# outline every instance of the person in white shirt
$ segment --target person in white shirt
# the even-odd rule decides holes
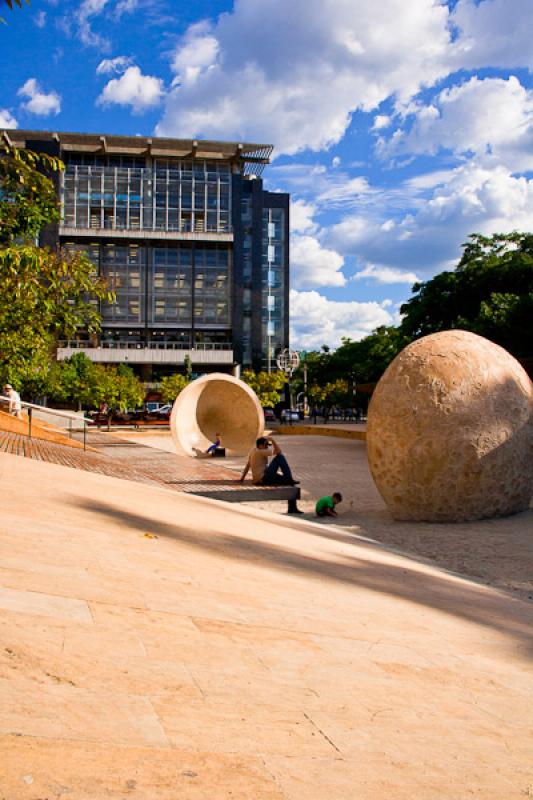
[[[9,413],[17,417],[21,419],[22,415],[21,399],[19,393],[14,390],[11,384],[5,384],[3,390],[4,396],[9,399]]]

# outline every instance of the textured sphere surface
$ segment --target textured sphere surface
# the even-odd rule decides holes
[[[216,432],[221,434],[222,446],[234,454],[244,454],[250,450],[258,437],[262,434],[264,426],[264,416],[262,408],[254,391],[240,379],[223,373],[211,373],[191,382],[179,395],[174,403],[170,422],[171,432],[177,449],[190,455],[194,455],[205,450],[215,439]]]
[[[375,482],[393,517],[398,520],[463,521],[511,514],[528,509],[533,492],[533,384],[522,367],[507,351],[482,337],[465,331],[453,330],[427,336],[407,346],[390,365],[377,385],[368,412],[367,440],[369,464]]]

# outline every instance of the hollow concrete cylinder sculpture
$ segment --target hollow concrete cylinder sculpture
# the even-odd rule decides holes
[[[237,454],[247,453],[264,430],[264,417],[262,408],[256,395],[250,387],[242,381],[230,375],[219,373],[212,373],[193,381],[178,396],[173,407],[170,424],[174,442],[178,449],[192,456],[205,451],[214,440],[216,432],[221,434],[222,444],[230,453]]]
[[[533,384],[521,366],[507,351],[482,337],[465,331],[453,330],[427,336],[407,346],[390,365],[376,387],[368,412],[367,441],[370,468],[377,487],[395,520],[464,521],[516,513],[528,509],[533,492]]]

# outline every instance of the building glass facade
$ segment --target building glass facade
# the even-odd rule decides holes
[[[102,328],[99,343],[138,348],[135,361],[141,365],[146,350],[146,364],[153,362],[152,348],[190,350],[193,361],[202,346],[227,351],[226,368],[236,363],[257,369],[274,366],[277,352],[288,345],[288,195],[265,192],[259,175],[269,160],[271,146],[232,143],[20,131],[4,132],[19,146],[58,156],[66,163],[58,184],[62,210],[61,225],[42,234],[42,243],[85,253],[115,294],[115,302],[101,304]],[[75,346],[85,346],[81,331]],[[92,356],[103,359],[106,353]]]
[[[204,160],[196,162],[165,159],[156,159],[147,163],[138,158],[92,156],[73,154],[68,156],[62,178],[63,222],[65,227],[87,229],[204,232],[229,232],[231,216],[230,165],[226,163],[219,164]]]

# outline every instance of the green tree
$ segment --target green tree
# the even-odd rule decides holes
[[[322,408],[326,423],[333,408],[338,407],[345,408],[349,406],[351,398],[349,383],[343,379],[338,379],[332,382],[328,382],[324,387],[320,387],[312,386],[309,395],[314,407],[319,406]]]
[[[413,286],[413,297],[400,308],[404,317],[400,330],[408,337],[415,338],[445,329],[458,328],[470,330],[486,337],[508,349],[515,356],[533,355],[533,329],[530,322],[533,308],[533,234],[515,232],[510,234],[498,234],[488,237],[477,234],[471,235],[455,271],[441,273],[430,280]]]
[[[174,402],[180,393],[190,382],[187,377],[178,373],[176,373],[162,378],[160,389],[163,401],[166,403],[174,403]]]
[[[119,411],[123,412],[135,409],[142,405],[145,394],[143,385],[131,368],[125,365],[109,366],[95,365],[97,376],[96,401],[106,403],[109,409],[108,418],[108,427],[110,426],[113,414]]]
[[[52,178],[53,174],[63,169],[63,164],[58,158],[11,146],[6,143],[0,143],[0,247],[6,247],[19,239],[27,243],[34,242],[40,231],[47,224],[59,220],[60,214],[59,200]]]
[[[278,371],[269,373],[264,371],[258,372],[251,370],[244,370],[241,376],[242,380],[254,390],[262,407],[271,408],[280,402],[280,393],[287,381],[285,374]]]
[[[330,358],[330,375],[336,379],[348,379],[352,382],[359,383],[372,383],[377,381],[391,362],[410,340],[400,329],[393,326],[380,326],[370,334],[356,342],[344,337],[341,345]]]
[[[190,357],[187,353],[184,358],[184,362],[185,374],[188,381],[192,380],[192,373],[193,371],[192,366],[192,362]]]
[[[48,371],[58,337],[71,338],[80,327],[89,333],[100,328],[98,300],[113,301],[114,295],[97,275],[91,262],[81,253],[66,254],[35,246],[34,241],[42,227],[59,219],[59,202],[49,173],[63,166],[58,160],[5,146],[0,162],[0,282],[2,289],[0,296],[0,329],[2,333],[2,349],[0,355],[0,379],[9,381],[26,391],[38,384]]]
[[[100,374],[97,365],[88,358],[83,352],[75,354],[60,364],[59,383],[56,399],[65,399],[74,401],[78,406],[79,411],[84,406],[97,405],[100,391],[99,382]]]

